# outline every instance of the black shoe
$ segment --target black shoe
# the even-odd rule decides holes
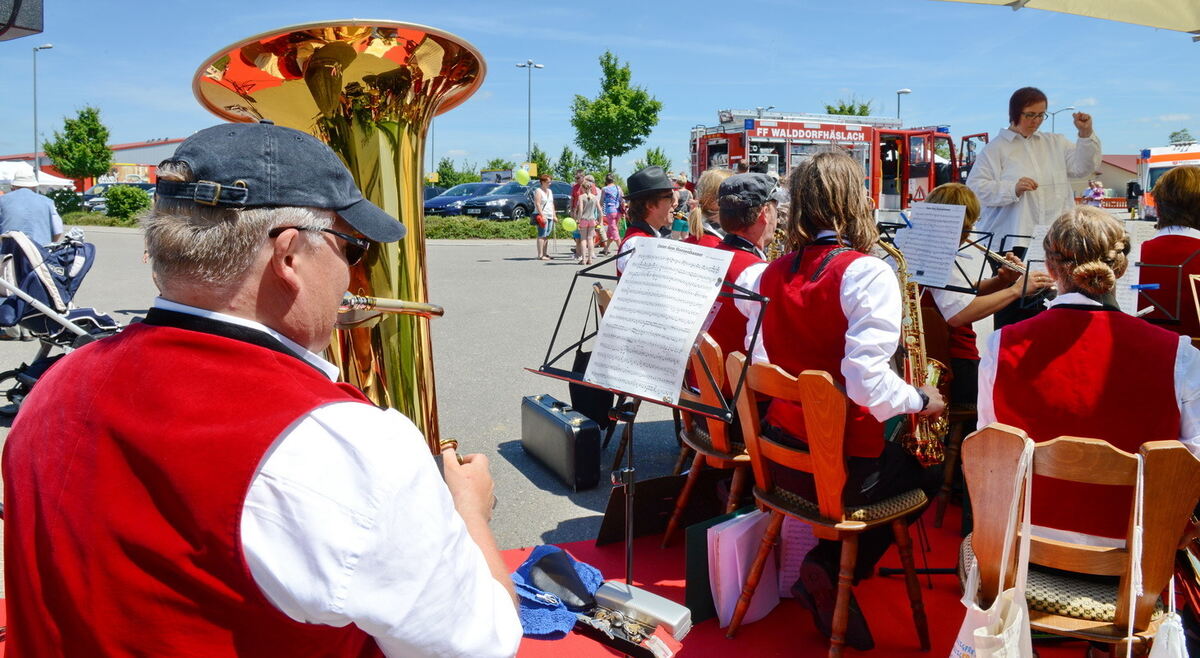
[[[820,632],[827,638],[832,637],[832,626],[837,594],[837,579],[833,572],[817,562],[805,560],[802,564],[799,579],[793,586],[791,591],[796,599],[811,611],[815,624]],[[874,648],[873,638],[868,625],[856,601],[853,592],[850,592],[849,615],[845,636],[846,644],[857,650],[864,651]]]

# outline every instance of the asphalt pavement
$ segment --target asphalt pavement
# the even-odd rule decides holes
[[[430,301],[446,308],[445,316],[431,320],[439,416],[443,438],[458,438],[461,451],[483,453],[491,461],[498,503],[491,523],[501,549],[595,538],[611,489],[607,472],[617,441],[604,453],[601,486],[576,494],[526,454],[520,445],[521,429],[520,407],[523,396],[547,393],[565,401],[569,399],[566,383],[524,370],[538,367],[545,360],[552,334],[579,266],[570,257],[571,242],[557,241],[552,262],[536,261],[534,241],[428,241]],[[85,228],[86,239],[98,247],[94,265],[75,297],[76,304],[108,312],[124,324],[145,313],[156,295],[139,230],[102,227]],[[669,474],[678,452],[669,411],[644,404],[635,431],[637,479]],[[590,299],[589,280],[577,282],[555,352],[562,351],[581,331]],[[8,369],[32,358],[37,350],[37,342],[0,341],[0,369]],[[0,441],[7,438],[9,420],[0,418]],[[611,262],[604,269],[613,273]]]

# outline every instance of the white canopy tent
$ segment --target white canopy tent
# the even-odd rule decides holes
[[[23,175],[28,176],[33,176],[34,172],[32,165],[26,162],[0,162],[0,185],[8,187],[16,177]],[[37,179],[40,183],[39,189],[67,187],[73,188],[76,184],[73,180],[59,177],[43,172],[38,172]]]
[[[984,0],[947,0],[952,1],[1005,6],[1017,10],[1025,8],[1059,12],[1183,32],[1193,35],[1193,41],[1200,41],[1200,2],[1194,0]]]

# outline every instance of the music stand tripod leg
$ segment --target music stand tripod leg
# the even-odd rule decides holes
[[[615,422],[620,421],[625,423],[621,443],[613,465],[612,482],[615,487],[624,487],[626,575],[626,584],[633,585],[634,502],[635,490],[635,475],[633,441],[633,425],[642,400],[634,400],[628,405],[612,409],[610,416]],[[622,455],[626,458],[626,467],[618,469]]]

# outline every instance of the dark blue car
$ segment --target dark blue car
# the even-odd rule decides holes
[[[460,215],[464,214],[461,209],[464,202],[469,199],[488,194],[500,186],[494,183],[464,183],[452,187],[435,197],[426,199],[424,203],[424,211],[426,215]]]

